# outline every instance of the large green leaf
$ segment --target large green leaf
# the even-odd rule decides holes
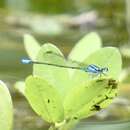
[[[96,32],[92,32],[88,34],[83,37],[75,46],[70,53],[68,58],[71,59],[76,60],[81,62],[85,59],[92,53],[101,48],[102,42],[100,37]]]
[[[112,77],[110,78],[118,79],[119,75],[121,71],[122,63],[121,55],[117,48],[111,47],[105,47],[103,48],[102,48],[93,53],[87,58],[84,60],[84,64],[85,62],[86,66],[92,64],[94,64],[100,67],[106,67],[108,68],[108,72],[106,74],[107,77]],[[86,82],[87,80],[91,80],[96,77],[98,78],[100,76],[97,76],[93,77],[93,75],[87,72],[81,71],[83,70],[77,70],[79,71],[75,71],[72,76],[73,82],[73,86],[77,85],[81,85],[79,84]]]
[[[45,120],[51,123],[60,122],[64,119],[64,115],[63,106],[61,101],[61,97],[58,92],[56,88],[55,88],[51,85],[44,79],[36,76],[29,76],[26,80],[26,82],[25,95],[33,109],[33,110]]]
[[[73,88],[66,97],[65,101],[64,102],[65,117],[68,118],[75,118],[80,119],[86,117],[87,117],[103,108],[107,107],[112,101],[112,99],[116,96],[117,90],[117,85],[114,80],[110,79],[97,79],[90,81],[85,83],[87,84],[83,84],[79,86]]]
[[[89,64],[94,64],[100,67],[107,67],[108,69],[108,71],[107,76],[108,76],[114,79],[118,79],[121,72],[122,66],[122,60],[121,55],[118,49],[114,47],[107,47],[103,48],[95,52],[87,58],[85,60],[86,63]]]
[[[11,97],[7,88],[5,84],[1,81],[0,82],[0,130],[10,130],[12,129],[13,115],[13,110]]]
[[[43,77],[55,87],[59,90],[60,94],[64,97],[64,96],[69,88],[69,74],[67,69],[53,66],[45,65],[34,64],[33,69],[33,74],[36,75]],[[56,64],[65,65],[65,61],[64,58],[62,58],[56,55],[52,55],[46,52],[50,52],[50,51],[55,53],[58,54],[62,55],[62,54],[59,49],[55,46],[51,44],[47,43],[49,44],[44,44],[41,48],[37,56],[36,60],[42,62],[51,63]]]
[[[27,34],[25,35],[24,36],[24,45],[27,52],[29,56],[32,60],[35,60],[36,58],[36,56],[40,48],[40,45],[31,35]]]

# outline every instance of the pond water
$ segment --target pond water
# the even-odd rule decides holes
[[[13,85],[16,81],[20,80],[24,80],[24,78],[32,72],[32,65],[25,66],[20,63],[20,59],[27,56],[23,44],[23,34],[30,33],[34,35],[38,41],[42,44],[46,42],[50,42],[58,46],[62,50],[65,55],[67,55],[71,49],[79,39],[87,33],[91,31],[97,31],[103,39],[104,46],[111,46],[109,45],[120,47],[128,43],[128,35],[126,21],[126,13],[125,4],[124,0],[115,1],[111,0],[106,1],[88,0],[80,0],[80,2],[76,0],[53,0],[49,0],[45,1],[41,0],[36,1],[34,0],[1,0],[0,3],[0,66],[0,79],[6,82],[9,87],[11,91],[14,103],[14,111],[15,115],[14,124],[14,130],[40,130],[44,128],[48,128],[48,124],[42,121],[31,109],[24,97],[18,93],[13,89]],[[129,66],[130,60],[124,57],[124,66]],[[122,130],[128,130],[130,126],[130,122],[126,122],[126,129]],[[81,15],[89,17],[89,19],[82,19]],[[100,130],[107,128],[111,129],[109,127],[104,125],[105,126],[101,128],[99,127]],[[88,124],[88,130],[95,130],[95,128],[91,128]],[[123,88],[123,92],[121,92],[121,96],[126,92]],[[85,129],[82,123],[77,128],[82,127]],[[92,118],[88,120],[95,120],[92,116]],[[95,125],[96,129],[98,127]],[[121,126],[117,126],[118,128]]]

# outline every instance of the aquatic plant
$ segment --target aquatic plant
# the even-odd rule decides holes
[[[69,69],[39,64],[33,64],[33,74],[26,78],[24,92],[22,91],[25,96],[30,104],[33,110],[46,121],[50,123],[50,130],[67,130],[71,129],[82,119],[86,118],[107,107],[112,102],[114,98],[117,94],[118,88],[118,77],[121,70],[122,62],[120,53],[117,48],[113,47],[105,47],[101,48],[102,43],[100,38],[96,32],[92,32],[79,41],[70,53],[67,60],[62,53],[57,47],[50,43],[47,43],[41,46],[37,42],[33,37],[29,35],[25,35],[24,39],[24,43],[29,56],[33,60],[42,62],[53,63],[58,64],[66,66],[66,65],[70,64],[68,59],[72,59],[74,61],[78,61],[88,65],[92,64],[97,65],[101,67],[107,67],[108,71],[106,75],[98,76],[93,76],[83,71],[79,70]],[[61,58],[57,55],[50,55],[46,52],[53,52],[62,56]]]

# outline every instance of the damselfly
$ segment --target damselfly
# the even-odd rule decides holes
[[[51,63],[46,62],[34,61],[33,61],[29,59],[23,59],[20,61],[24,64],[38,64],[47,65],[51,66],[64,68],[73,69],[81,70],[82,71],[96,75],[101,75],[99,76],[104,75],[106,75],[107,71],[108,73],[108,68],[107,67],[103,67],[103,68],[93,64],[87,65],[83,66],[85,67],[75,66],[63,65]],[[61,56],[57,54],[55,54],[58,56]]]

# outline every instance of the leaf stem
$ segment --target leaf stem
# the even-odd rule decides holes
[[[80,120],[75,119],[77,120],[74,119],[72,119],[68,121],[60,127],[59,128],[58,130],[71,130],[76,126],[79,121]]]
[[[61,125],[57,127],[56,125],[51,125],[49,129],[50,130],[71,130],[76,126],[79,121],[80,120],[75,119],[71,119],[67,121]]]

